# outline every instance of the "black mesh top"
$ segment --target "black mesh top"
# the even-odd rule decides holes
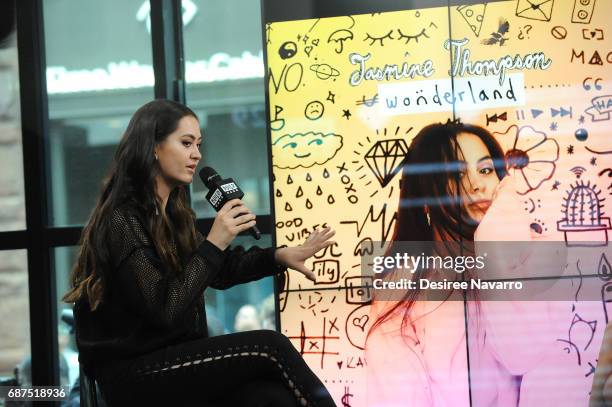
[[[113,267],[108,279],[104,300],[95,311],[91,312],[85,298],[75,304],[76,337],[80,361],[90,375],[93,365],[138,356],[177,343],[207,336],[203,292],[208,287],[222,289],[282,272],[286,269],[274,262],[274,248],[262,249],[255,246],[246,251],[240,246],[222,251],[197,232],[199,247],[188,259],[183,259],[183,270],[179,273],[167,270],[162,263],[151,241],[151,235],[137,211],[125,206],[112,212],[112,232],[108,242]]]

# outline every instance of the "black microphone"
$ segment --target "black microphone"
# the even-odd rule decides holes
[[[199,171],[199,175],[205,185],[209,190],[206,196],[206,199],[217,212],[221,209],[226,202],[233,199],[240,199],[245,195],[232,178],[222,179],[220,175],[213,169],[210,167],[204,167]],[[261,234],[256,225],[248,230],[257,241],[261,238]]]

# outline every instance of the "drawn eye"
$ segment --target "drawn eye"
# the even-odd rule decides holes
[[[320,139],[315,139],[308,142],[308,145],[315,143],[318,145],[320,145],[324,142]]]
[[[283,148],[289,147],[288,146],[292,148],[296,148],[297,147],[297,143],[293,142],[290,142],[283,146]]]
[[[612,177],[612,168],[606,168],[599,172],[598,175],[598,176],[602,177],[601,176],[607,173],[608,177]]]
[[[370,40],[371,41],[369,45],[371,46],[377,41],[379,41],[381,46],[385,46],[383,42],[385,38],[393,39],[392,35],[391,35],[393,30],[390,30],[387,34],[379,38],[371,36],[369,33],[366,33],[366,38],[363,40],[366,41]]]
[[[419,33],[415,35],[406,35],[402,33],[400,29],[397,29],[398,32],[400,36],[397,40],[405,39],[405,44],[407,44],[414,39],[418,44],[418,41],[419,37],[424,36],[427,38],[431,38],[427,35],[426,30],[426,28],[423,28],[420,33]]]

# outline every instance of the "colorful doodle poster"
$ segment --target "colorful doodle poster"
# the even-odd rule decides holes
[[[313,229],[330,226],[337,230],[336,243],[308,263],[318,277],[314,284],[292,272],[280,297],[281,331],[288,336],[330,390],[339,406],[376,405],[368,402],[366,372],[369,365],[364,353],[367,335],[373,323],[370,306],[373,281],[361,274],[361,254],[389,244],[396,223],[402,171],[412,140],[428,124],[470,123],[487,129],[500,144],[521,202],[514,208],[527,218],[533,231],[570,246],[586,241],[598,243],[593,255],[571,260],[571,274],[589,269],[602,286],[609,283],[597,273],[606,267],[612,194],[611,84],[612,34],[607,18],[612,14],[612,3],[592,0],[515,0],[364,14],[268,23],[265,27],[269,131],[272,161],[276,243],[290,245],[302,243]],[[565,334],[555,339],[560,349],[552,350],[567,367],[561,380],[545,369],[524,378],[519,405],[542,405],[542,393],[551,392],[550,383],[566,388],[552,405],[586,405],[603,331],[608,321],[607,292],[603,287],[601,301],[564,303]],[[464,388],[454,405],[478,401],[478,389],[468,388],[469,376],[466,365]],[[412,404],[399,392],[396,405],[445,405],[426,394]],[[379,372],[401,383],[402,368]],[[518,404],[518,393],[508,392],[508,396]],[[431,381],[410,385],[426,387],[436,381]],[[460,320],[459,331],[467,326]]]

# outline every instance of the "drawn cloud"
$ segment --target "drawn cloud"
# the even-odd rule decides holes
[[[316,132],[309,131],[305,133],[286,134],[275,139],[272,144],[273,166],[283,169],[294,169],[300,167],[309,168],[315,165],[320,165],[324,164],[333,158],[343,145],[342,136],[337,134]]]

